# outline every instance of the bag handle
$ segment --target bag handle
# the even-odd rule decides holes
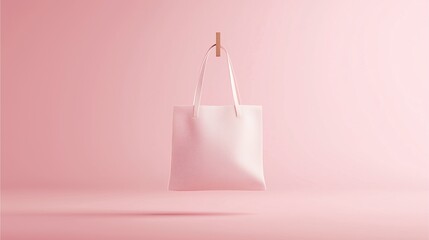
[[[198,117],[199,110],[201,99],[201,95],[205,71],[207,60],[210,54],[212,49],[217,45],[215,44],[208,49],[206,53],[202,64],[201,69],[199,80],[195,90],[193,104],[193,112],[194,118]],[[237,84],[235,80],[235,76],[233,68],[229,54],[227,50],[222,46],[221,45],[221,49],[226,53],[230,79],[231,87],[233,95],[234,102],[234,106],[236,117],[240,117],[240,101],[239,97]]]

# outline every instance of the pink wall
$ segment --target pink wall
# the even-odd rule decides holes
[[[199,68],[204,52],[214,41],[216,31],[222,31],[222,42],[228,47],[235,65],[243,103],[262,104],[264,109],[264,151],[267,185],[269,190],[336,189],[428,189],[429,153],[429,5],[428,1],[409,0],[381,1],[217,1],[5,1],[1,2],[1,48],[2,186],[4,190],[31,189],[122,189],[163,190],[167,188],[170,164],[172,105],[191,105]],[[203,101],[208,104],[232,104],[225,59],[212,58],[209,63]]]

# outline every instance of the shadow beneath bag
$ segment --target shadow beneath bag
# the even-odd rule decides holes
[[[16,216],[24,216],[47,217],[107,217],[211,217],[234,216],[250,215],[253,213],[231,212],[199,211],[42,211],[36,212],[16,212],[6,213],[3,215]]]

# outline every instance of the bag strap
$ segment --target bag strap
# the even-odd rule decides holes
[[[193,103],[193,114],[196,119],[198,116],[201,99],[201,95],[205,71],[207,60],[210,54],[212,49],[217,45],[213,44],[207,51],[204,58],[201,68],[201,70],[198,84],[197,85],[195,91]],[[229,54],[227,50],[222,46],[221,45],[221,49],[226,53],[230,79],[231,87],[233,95],[234,103],[234,107],[236,116],[239,117],[240,115],[240,102],[237,84],[235,80],[235,76],[233,68]]]

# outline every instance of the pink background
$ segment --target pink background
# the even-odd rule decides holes
[[[370,192],[375,191],[412,191],[422,193],[389,207],[406,210],[409,204],[416,208],[409,213],[415,228],[428,224],[428,208],[420,200],[428,198],[429,182],[429,10],[429,2],[420,0],[370,1],[329,0],[325,1],[116,1],[20,1],[2,0],[1,6],[1,175],[3,202],[7,204],[7,193],[20,192],[67,192],[130,191],[145,195],[167,189],[170,166],[172,105],[190,105],[204,52],[214,42],[216,30],[222,32],[222,43],[229,49],[236,72],[243,103],[263,105],[264,114],[264,159],[268,193],[308,192],[325,194],[336,191]],[[203,99],[204,104],[232,104],[225,58],[212,57],[209,61]],[[413,229],[416,239],[426,239],[429,230]],[[360,199],[347,196],[341,200],[333,197],[332,204]],[[412,218],[418,210],[421,217]],[[371,214],[358,219],[370,219]],[[300,209],[308,209],[304,203]],[[11,229],[19,229],[11,223]],[[377,200],[382,206],[383,198]],[[279,207],[283,201],[276,200]]]

